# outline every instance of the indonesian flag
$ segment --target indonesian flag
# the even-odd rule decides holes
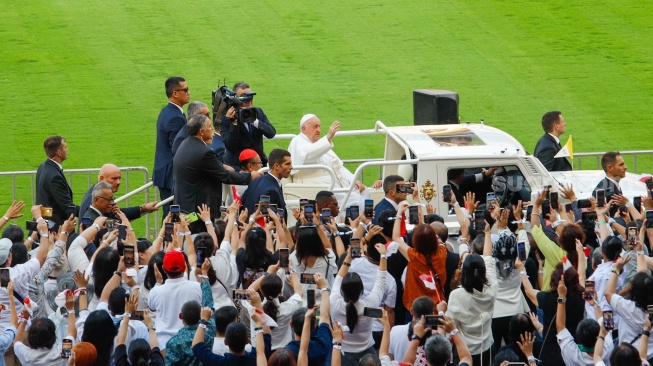
[[[432,274],[431,275],[425,274],[423,274],[418,277],[423,281],[423,282],[426,288],[434,290],[436,290],[436,288]]]
[[[265,326],[268,326],[272,328],[274,327],[278,327],[278,324],[268,315],[260,309],[256,308],[255,309],[256,313],[258,313],[261,318],[261,324]]]
[[[553,158],[570,157],[573,159],[573,150],[572,141],[572,137],[570,134],[569,138],[566,143],[561,149]]]
[[[405,237],[407,236],[406,224],[405,219],[405,215],[403,212],[402,214],[400,226],[400,236]]]
[[[241,198],[238,193],[235,186],[232,185],[231,187],[232,191],[232,194],[234,198],[234,201],[241,201]]]
[[[390,240],[385,244],[386,250],[386,255],[389,256],[394,254],[398,251],[399,245],[397,242]]]

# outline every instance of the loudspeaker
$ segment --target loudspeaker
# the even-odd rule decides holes
[[[458,110],[459,98],[458,93],[446,90],[439,90],[419,89],[413,91],[414,111],[414,125],[450,124],[459,124],[459,115]]]

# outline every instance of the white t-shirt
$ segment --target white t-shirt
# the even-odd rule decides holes
[[[303,306],[302,296],[299,294],[293,294],[289,299],[282,303],[279,303],[278,298],[274,299],[278,307],[277,323],[279,327],[272,328],[271,331],[272,345],[271,349],[274,350],[285,347],[289,342],[293,340],[293,336],[290,324],[293,312]],[[253,308],[249,301],[242,301],[243,306],[245,306],[251,314]],[[252,332],[250,343],[255,345],[255,333]],[[255,329],[255,323],[250,320],[250,329]],[[263,304],[267,303],[267,299],[261,303]]]
[[[364,291],[363,298],[367,297],[374,287],[378,270],[378,265],[373,264],[366,258],[361,257],[352,260],[349,272],[356,272],[360,277],[364,286]],[[386,285],[382,300],[376,307],[381,307],[388,306],[392,308],[396,306],[397,289],[394,277],[388,273],[386,279]],[[383,326],[377,318],[373,324],[373,332],[383,331]]]
[[[67,365],[67,360],[62,359],[60,351],[54,347],[50,349],[43,348],[33,349],[19,341],[14,344],[14,351],[16,356],[23,366],[50,366]]]
[[[225,343],[224,344],[225,339],[220,337],[216,337],[215,336],[213,345],[212,352],[217,355],[223,355],[226,353],[230,353],[229,348]],[[246,344],[245,347],[245,352],[251,352],[252,348],[251,344]]]
[[[330,288],[333,288],[334,278],[337,273],[336,255],[331,249],[327,249],[327,257],[318,257],[312,267],[306,267],[304,263],[300,263],[297,259],[295,250],[289,256],[293,264],[292,270],[293,268],[297,274],[298,278],[300,278],[302,273],[312,273],[310,274],[321,273],[327,279]],[[313,284],[302,284],[302,290],[305,294],[307,289],[316,289],[316,293],[318,295],[317,286]],[[320,303],[320,297],[317,295],[316,304]],[[304,297],[303,302],[303,306],[306,306],[306,300]]]
[[[618,327],[619,338],[620,342],[631,342],[640,334],[644,324],[644,320],[648,313],[636,306],[635,302],[634,302],[614,293],[611,298],[610,304],[615,314],[619,314],[621,317],[620,323]],[[648,345],[647,358],[649,359],[653,357],[653,339],[649,337]],[[635,348],[638,348],[641,338],[638,338],[637,341],[632,344]]]
[[[202,292],[200,284],[196,282],[191,282],[182,277],[174,279],[168,278],[163,285],[156,286],[150,290],[148,302],[148,307],[153,311],[157,312],[155,323],[157,337],[160,349],[164,349],[167,341],[179,331],[183,327],[183,323],[179,316],[183,304],[193,300],[202,303]]]
[[[213,268],[216,272],[216,276],[220,281],[216,280],[211,288],[214,304],[214,310],[224,306],[234,306],[231,293],[235,287],[238,280],[238,271],[235,260],[235,256],[231,255],[232,251],[231,244],[227,241],[223,241],[220,247],[213,256],[209,258]],[[196,268],[192,268],[191,273],[189,277],[190,281],[196,282],[196,275],[195,277]]]
[[[562,357],[566,365],[583,366],[593,366],[594,362],[593,357],[586,353],[581,351],[578,346],[574,341],[573,337],[567,329],[565,329],[556,335],[561,351]],[[613,342],[611,332],[609,332],[605,338],[603,350],[603,361],[607,363],[613,348]],[[601,323],[604,320],[600,319]]]
[[[14,285],[14,291],[24,298],[28,297],[29,291],[28,287],[34,277],[37,276],[40,270],[40,262],[35,257],[26,262],[15,266],[9,269],[9,275]],[[10,325],[10,311],[7,310],[0,312],[0,329],[4,329]],[[6,288],[0,288],[0,302],[8,306],[9,302],[9,297]],[[23,306],[21,302],[14,298],[16,310],[19,315],[22,310]]]
[[[406,352],[410,345],[410,341],[408,335],[409,324],[405,324],[403,325],[399,325],[392,327],[390,334],[389,354],[392,354],[395,360],[403,360]]]

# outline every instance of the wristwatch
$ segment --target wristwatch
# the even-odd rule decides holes
[[[411,342],[413,340],[420,340],[421,342],[421,337],[420,337],[416,334],[412,334],[411,338]]]
[[[557,299],[557,303],[566,303],[566,298],[562,297],[558,297]]]

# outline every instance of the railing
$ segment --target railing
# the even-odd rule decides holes
[[[149,191],[151,185],[148,168],[140,166],[134,167],[121,167],[119,168],[123,174],[121,181],[121,185],[128,193],[116,200],[116,202],[124,201],[128,207],[131,196],[144,191],[144,201],[149,202]],[[17,200],[21,200],[25,201],[28,207],[34,205],[36,201],[36,170],[29,171],[16,171],[0,172],[0,177],[11,177],[11,201]],[[67,178],[68,183],[72,190],[75,198],[75,203],[80,203],[83,196],[86,192],[88,188],[97,182],[97,175],[101,168],[89,168],[87,169],[65,169],[64,174]],[[130,172],[140,172],[143,176],[143,181],[144,185],[129,193],[130,185]],[[149,238],[150,223],[150,219],[147,214],[145,217],[145,235]],[[20,184],[17,182],[21,177],[25,177],[29,179],[29,184]],[[76,189],[81,185],[83,189]],[[25,198],[29,196],[29,201]],[[29,194],[26,192],[29,188]]]
[[[653,150],[635,150],[633,151],[620,151],[621,156],[628,161],[632,158],[632,165],[628,166],[628,171],[635,173],[653,173]],[[573,165],[575,169],[583,169],[583,159],[584,161],[595,159],[595,165],[592,169],[601,170],[601,159],[605,152],[589,152],[585,153],[574,153],[574,158],[578,163]],[[643,155],[648,155],[648,161],[651,165],[645,166],[643,170],[638,170],[638,158]],[[630,164],[630,162],[626,163]]]

